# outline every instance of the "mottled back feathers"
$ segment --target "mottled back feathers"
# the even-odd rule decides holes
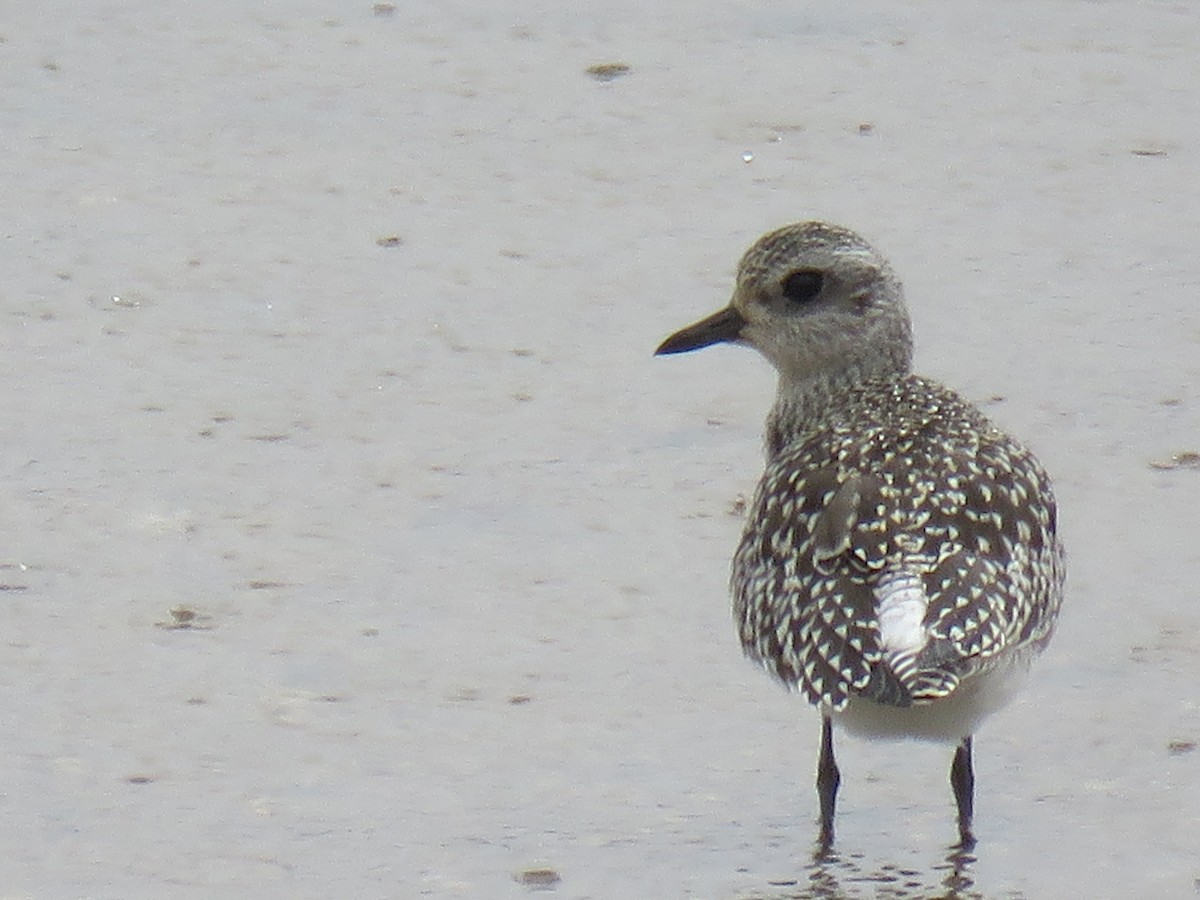
[[[829,401],[830,417],[807,432],[800,422],[795,434],[779,441],[754,499],[732,572],[735,614],[744,648],[783,681],[800,687],[811,702],[839,711],[855,693],[899,707],[948,695],[962,678],[985,667],[1000,653],[1041,645],[1049,637],[1059,604],[1061,577],[1053,495],[1045,473],[1033,457],[952,392],[935,383],[910,375],[859,382]],[[889,654],[881,639],[879,610],[889,582],[923,589],[927,605],[921,622],[929,636],[922,647]]]

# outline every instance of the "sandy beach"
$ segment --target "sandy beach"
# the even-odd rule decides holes
[[[1191,897],[1200,889],[1200,301],[1200,9],[1161,2],[639,4],[214,2],[196,5],[49,1],[0,13],[1,372],[6,388],[0,602],[4,777],[0,786],[0,898],[584,898]],[[655,360],[661,338],[727,302],[737,257],[763,230],[813,217],[855,228],[886,253],[907,286],[921,372],[953,385],[1035,450],[1055,479],[1070,571],[1061,628],[1020,698],[976,735],[978,849],[965,869],[946,862],[954,832],[945,747],[843,740],[838,858],[814,864],[817,714],[742,658],[729,613],[728,566],[762,462],[762,424],[775,390],[771,367],[741,347]]]

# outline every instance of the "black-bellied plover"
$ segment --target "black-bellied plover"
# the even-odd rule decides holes
[[[960,847],[974,845],[972,736],[981,720],[1011,698],[1030,662],[1052,635],[1062,596],[1064,565],[1050,480],[1034,456],[955,392],[911,372],[911,326],[900,283],[883,257],[855,233],[823,222],[788,225],[763,237],[741,258],[731,305],[665,339],[656,354],[679,353],[726,341],[757,348],[778,370],[780,387],[766,426],[767,463],[733,562],[731,591],[744,650],[788,686],[798,687],[823,716],[817,775],[821,847],[830,847],[839,775],[833,752],[832,723],[869,736],[918,738],[957,744],[949,776],[957,804]]]

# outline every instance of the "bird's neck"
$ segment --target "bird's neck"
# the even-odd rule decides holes
[[[793,444],[801,443],[809,436],[837,421],[849,418],[866,393],[883,385],[900,381],[909,374],[908,367],[889,367],[871,371],[824,372],[799,378],[781,375],[776,400],[766,422],[766,451],[769,459],[773,459]]]

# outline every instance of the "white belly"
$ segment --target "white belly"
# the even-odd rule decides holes
[[[972,676],[963,681],[953,693],[930,703],[901,708],[879,704],[861,697],[852,698],[844,711],[832,713],[834,722],[852,734],[870,738],[899,739],[913,739],[954,744],[973,734],[984,719],[1007,704],[1018,691],[1028,674],[1028,659],[1009,665],[1003,664]]]

